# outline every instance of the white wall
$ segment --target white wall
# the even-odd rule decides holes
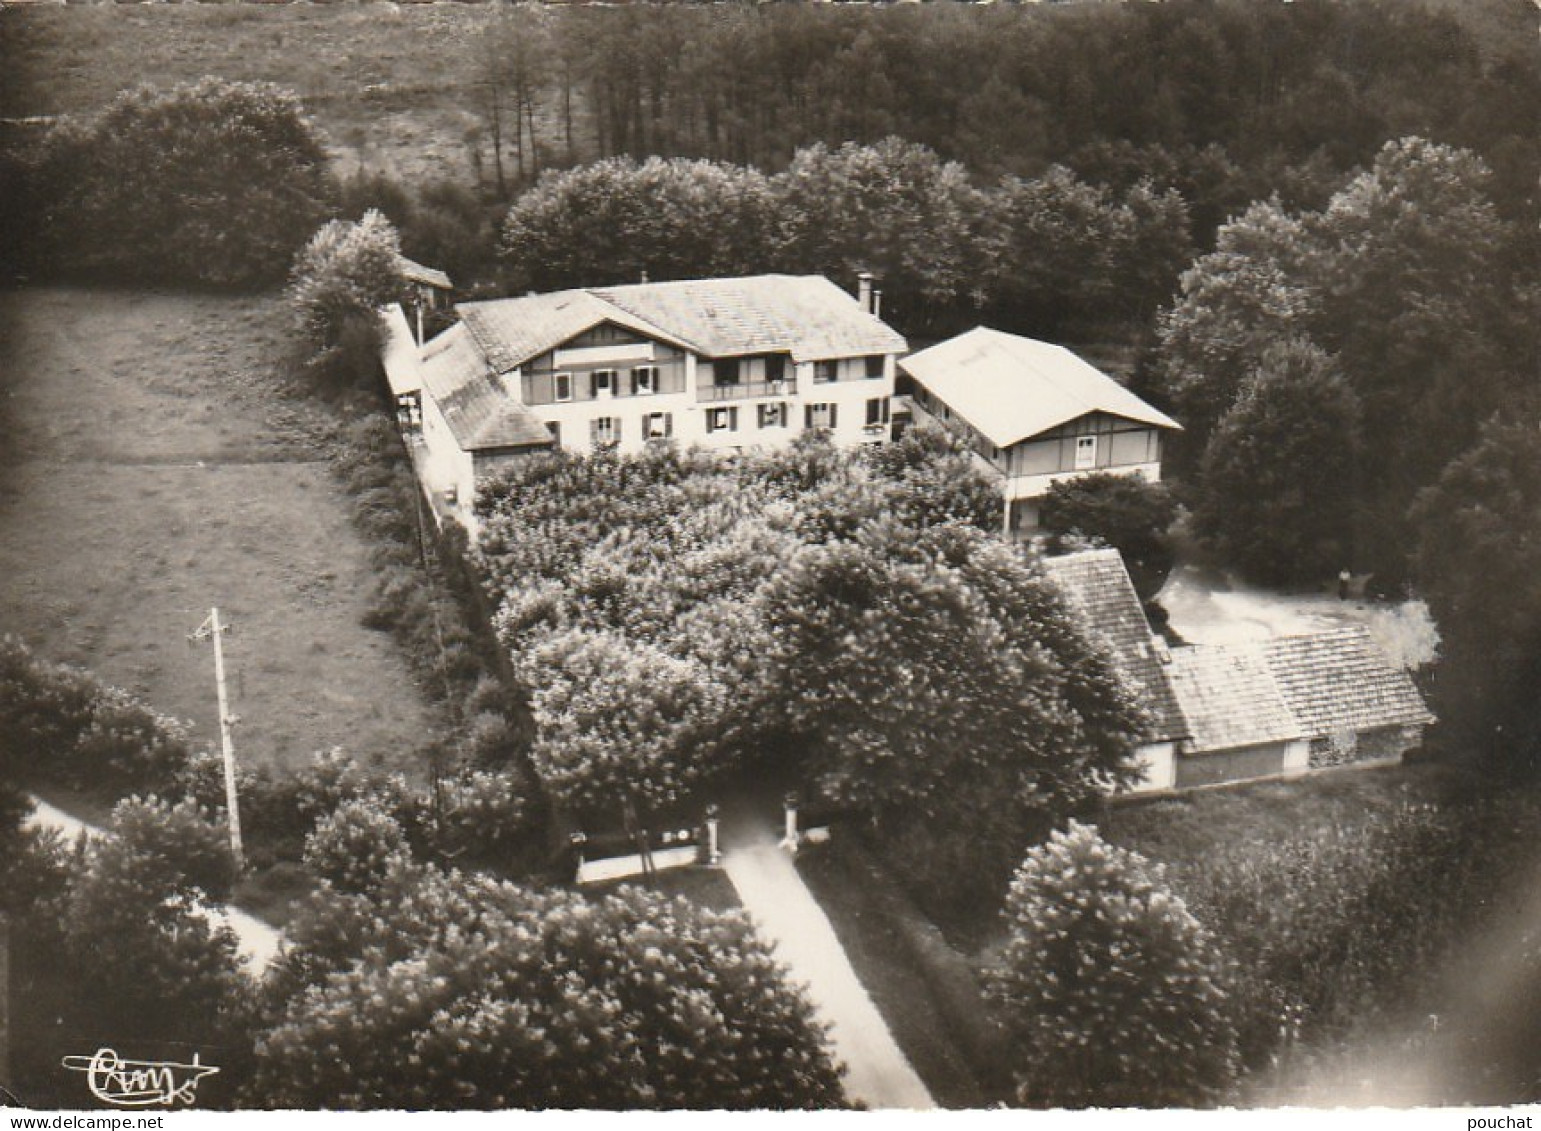
[[[758,447],[775,448],[787,445],[805,429],[805,407],[810,404],[835,405],[834,441],[842,447],[884,441],[890,433],[886,421],[869,430],[866,421],[868,399],[893,397],[894,356],[886,356],[883,377],[866,379],[864,358],[841,359],[840,380],[814,384],[812,363],[793,365],[788,374],[795,378],[795,391],[780,395],[717,400],[697,399],[697,358],[686,355],[686,392],[636,396],[604,395],[595,399],[528,406],[533,414],[544,423],[557,423],[562,447],[575,453],[592,450],[593,423],[602,416],[620,420],[618,451],[635,454],[646,445],[644,418],[655,411],[672,414],[672,439],[682,447],[697,446],[711,450]],[[759,427],[759,406],[773,403],[785,404],[785,426]],[[712,410],[737,408],[736,429],[708,430],[708,419]],[[516,376],[507,383],[517,389]]]
[[[1129,788],[1129,792],[1140,793],[1174,788],[1176,780],[1176,758],[1175,743],[1169,741],[1144,744],[1136,748],[1136,760],[1144,765],[1144,777]]]

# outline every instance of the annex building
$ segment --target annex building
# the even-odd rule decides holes
[[[1009,535],[1037,526],[1038,503],[1055,482],[1097,472],[1141,476],[1152,481],[1160,480],[1163,436],[1181,425],[1064,347],[979,326],[904,359],[900,364],[915,421],[931,421],[961,436],[1000,482],[1004,496],[1003,527]]]

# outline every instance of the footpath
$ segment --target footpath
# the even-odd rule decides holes
[[[937,1104],[898,1046],[871,997],[861,985],[829,921],[797,871],[789,853],[778,845],[778,830],[746,806],[735,806],[724,823],[723,868],[762,935],[774,944],[776,957],[790,969],[793,980],[804,984],[820,1020],[828,1024],[835,1053],[848,1069],[843,1082],[849,1099],[870,1109],[932,1110]]]

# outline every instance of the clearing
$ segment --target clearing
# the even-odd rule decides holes
[[[0,469],[0,632],[17,633],[42,655],[85,667],[107,682],[131,690],[155,709],[191,722],[197,742],[218,746],[217,716],[210,646],[187,641],[215,604],[236,628],[225,648],[238,753],[244,762],[301,765],[317,751],[339,745],[364,760],[406,769],[434,725],[408,667],[388,636],[362,628],[369,580],[368,548],[350,524],[348,502],[325,462],[334,412],[284,378],[281,299],[35,287],[0,293]]]

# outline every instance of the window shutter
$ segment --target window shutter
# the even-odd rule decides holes
[[[738,426],[738,408],[735,406],[729,408],[729,430],[736,431]]]
[[[836,429],[837,421],[837,412],[838,406],[832,402],[828,407],[828,427],[832,430]]]

